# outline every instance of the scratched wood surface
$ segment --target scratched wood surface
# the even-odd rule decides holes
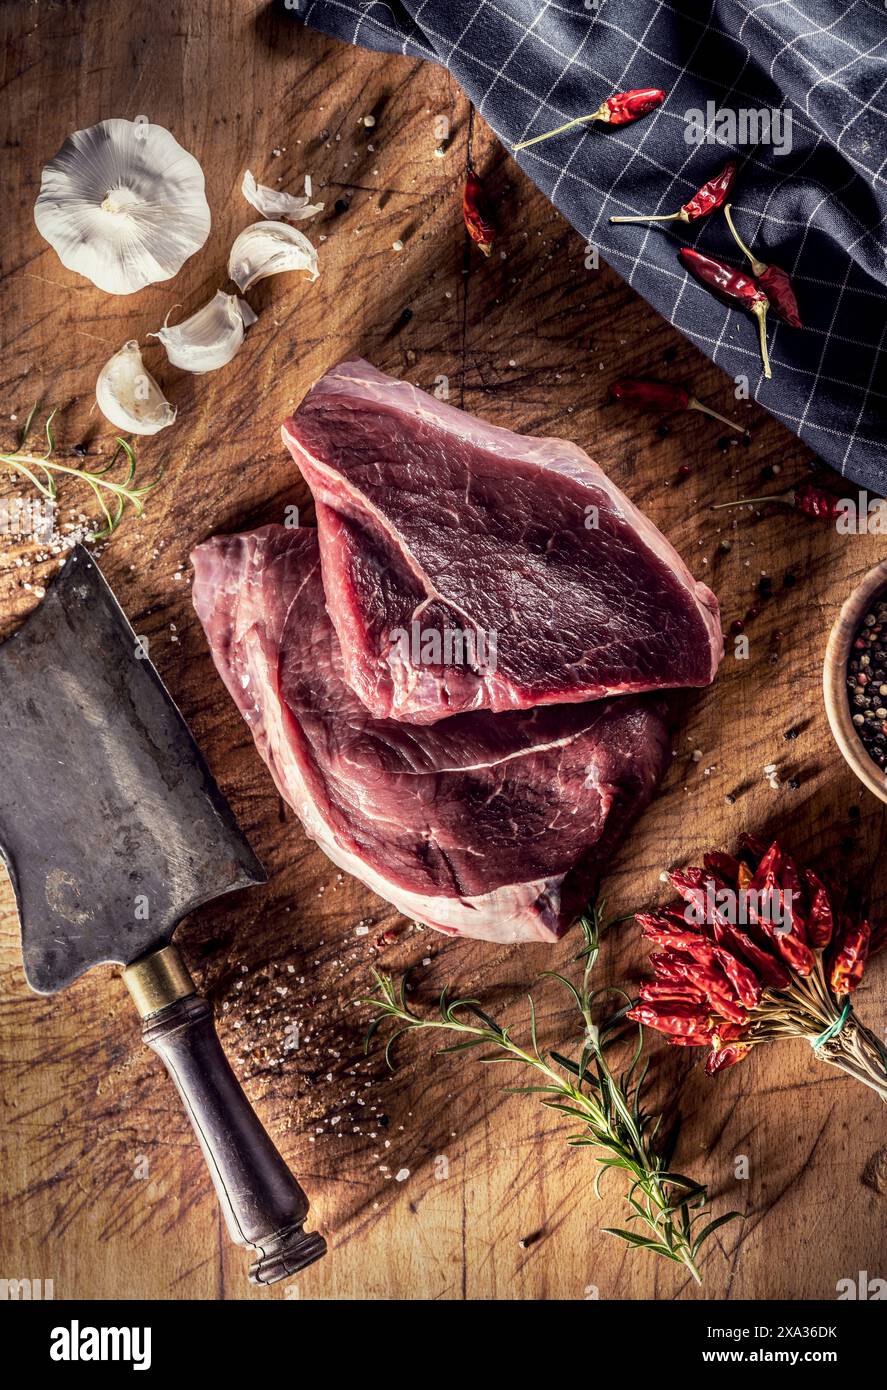
[[[566,1148],[563,1128],[529,1098],[503,1095],[501,1072],[435,1053],[427,1036],[407,1041],[392,1076],[376,1051],[362,1056],[362,1021],[349,1002],[368,988],[374,938],[387,926],[401,933],[380,958],[386,969],[416,963],[417,1000],[430,1000],[447,980],[519,1022],[525,989],[543,967],[570,967],[575,935],[551,949],[453,942],[409,925],[357,883],[340,877],[282,804],[213,668],[189,600],[188,550],[209,534],[277,520],[293,502],[311,519],[308,495],[278,438],[279,423],[323,369],[350,352],[430,389],[445,375],[452,400],[498,424],[578,440],[665,532],[720,597],[726,624],[750,608],[762,571],[773,576],[774,596],[749,625],[749,660],[726,659],[714,688],[686,699],[673,766],[657,799],[617,856],[604,888],[614,914],[660,898],[659,871],[748,830],[780,830],[794,850],[856,880],[876,911],[887,911],[884,811],[847,772],[829,737],[819,687],[826,635],[849,588],[882,555],[877,537],[845,537],[784,510],[739,514],[735,525],[708,510],[711,502],[782,487],[809,474],[811,455],[757,407],[734,402],[730,384],[608,270],[588,271],[581,241],[518,171],[444,72],[425,64],[357,52],[272,18],[262,4],[152,0],[136,7],[27,2],[2,7],[6,234],[2,247],[1,435],[8,445],[33,402],[56,407],[60,450],[108,451],[111,433],[93,405],[94,378],[109,353],[133,336],[180,411],[176,426],[139,449],[143,472],[165,471],[140,524],[129,518],[101,553],[101,564],[178,701],[271,877],[268,885],[201,910],[179,933],[197,978],[217,1006],[221,1036],[258,1111],[313,1199],[313,1220],[330,1239],[330,1257],[283,1287],[250,1289],[244,1253],[227,1243],[203,1165],[159,1062],[140,1045],[134,1013],[114,970],[99,969],[53,1000],[34,997],[23,983],[11,889],[0,884],[1,1277],[53,1278],[56,1297],[539,1299],[545,1298],[834,1297],[838,1278],[885,1271],[885,1196],[861,1182],[867,1160],[887,1142],[880,1103],[798,1046],[772,1047],[713,1081],[690,1054],[656,1049],[656,1094],[681,1114],[678,1166],[709,1182],[717,1209],[746,1213],[709,1247],[702,1292],[673,1267],[611,1241],[598,1227],[623,1222],[618,1175],[595,1200],[590,1152]],[[106,117],[145,115],[168,126],[204,166],[214,225],[209,241],[173,282],[112,299],[63,268],[32,223],[41,167],[70,131]],[[177,373],[148,339],[174,303],[189,313],[224,283],[227,247],[254,215],[237,191],[244,168],[297,192],[307,171],[327,209],[307,230],[319,242],[322,276],[314,286],[289,276],[262,283],[249,298],[261,316],[232,365],[206,378]],[[605,403],[607,383],[618,373],[691,381],[702,399],[749,422],[753,443],[721,450],[719,426],[690,414],[661,437],[653,420]],[[30,611],[58,565],[33,546],[2,536],[0,584],[4,636]],[[488,178],[500,205],[501,252],[484,261],[462,232],[458,200],[469,156]],[[600,979],[637,982],[646,953],[629,924],[606,943]],[[566,1048],[577,1029],[555,988],[538,989],[542,1036]],[[887,962],[877,964],[858,996],[861,1015],[880,1032],[887,998]],[[63,522],[88,496],[72,484],[61,495]],[[453,128],[444,158],[435,157],[437,116]],[[783,785],[772,791],[761,771],[778,762]],[[301,1030],[298,1050],[284,1047],[292,1023]]]

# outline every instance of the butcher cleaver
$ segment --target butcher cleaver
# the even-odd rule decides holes
[[[89,553],[78,545],[43,603],[0,648],[0,845],[15,892],[21,925],[24,968],[30,987],[44,995],[62,989],[95,964],[118,963],[143,1021],[142,1038],[162,1059],[178,1090],[205,1156],[232,1239],[259,1252],[249,1276],[262,1285],[290,1275],[325,1254],[324,1238],[303,1230],[309,1203],[253,1111],[221,1050],[208,1001],[199,995],[172,937],[179,921],[206,900],[265,880],[265,872],[241,833],[177,708]]]

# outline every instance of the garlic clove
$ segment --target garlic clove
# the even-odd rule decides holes
[[[231,248],[228,267],[229,275],[243,293],[263,278],[288,271],[306,270],[312,281],[318,278],[317,252],[308,239],[296,229],[280,221],[266,221],[252,224],[239,234]]]
[[[166,324],[155,334],[148,335],[160,339],[173,365],[196,374],[213,371],[227,364],[236,354],[242,343],[245,329],[256,322],[256,315],[245,301],[219,290],[209,302],[180,324],[170,327]]]
[[[108,360],[100,372],[96,385],[96,398],[99,408],[110,423],[124,432],[142,435],[152,435],[172,424],[176,417],[176,410],[166,399],[157,383],[144,367],[137,340],[130,340]]]
[[[294,196],[282,190],[277,190],[257,183],[251,171],[247,170],[243,178],[241,189],[244,198],[266,218],[287,218],[292,221],[304,220],[324,210],[324,203],[311,204],[311,176],[305,176],[305,196]]]
[[[111,294],[130,294],[149,284],[171,278],[206,241],[212,220],[205,195],[203,171],[195,158],[181,147],[169,131],[141,117],[134,121],[110,119],[69,136],[54,159],[45,166],[34,215],[39,232],[54,247],[63,264]]]

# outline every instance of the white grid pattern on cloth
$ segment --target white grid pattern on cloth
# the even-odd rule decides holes
[[[309,0],[302,21],[347,41],[435,61],[449,68],[506,147],[591,110],[613,91],[636,86],[662,86],[668,101],[652,116],[620,129],[580,128],[518,154],[520,164],[580,232],[647,300],[730,374],[753,377],[752,394],[842,473],[875,491],[887,493],[887,446],[884,439],[887,395],[887,184],[884,179],[887,113],[881,103],[887,80],[887,13],[871,0],[813,0],[631,0],[599,0],[596,9],[576,0]],[[783,265],[796,281],[805,330],[771,325],[772,381],[766,381],[759,367],[755,325],[723,307],[684,273],[675,253],[685,243],[739,264],[741,258],[720,218],[709,218],[673,234],[648,226],[610,227],[612,214],[673,211],[724,162],[727,148],[685,144],[686,112],[711,100],[717,108],[791,109],[795,147],[781,159],[768,146],[739,149],[742,167],[734,198],[734,217],[759,257]]]

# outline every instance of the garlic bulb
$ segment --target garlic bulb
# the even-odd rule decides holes
[[[305,196],[295,196],[281,190],[277,190],[257,183],[251,171],[247,170],[243,178],[241,189],[244,198],[266,218],[287,218],[293,221],[304,220],[324,210],[324,203],[311,204],[312,194],[310,175],[305,176]]]
[[[211,218],[204,191],[204,176],[198,161],[181,147],[169,131],[139,116],[136,120],[110,119],[71,135],[43,171],[41,187],[35,207],[35,222],[42,236],[54,247],[63,264],[111,294],[129,294],[175,275],[187,259],[204,245],[210,230]]]
[[[266,221],[252,224],[239,234],[231,248],[228,267],[230,277],[243,293],[263,278],[288,271],[306,270],[313,282],[319,275],[316,250],[304,235],[294,228],[280,221]]]
[[[98,406],[107,419],[121,431],[142,435],[151,435],[172,424],[176,417],[176,411],[166,399],[156,382],[144,367],[137,341],[131,340],[108,360],[100,373],[96,385],[96,398]]]
[[[219,290],[209,302],[180,324],[170,327],[165,323],[163,328],[150,336],[159,338],[166,350],[169,360],[173,365],[196,374],[212,371],[228,363],[236,354],[242,343],[245,329],[256,322],[256,316],[246,302]]]

